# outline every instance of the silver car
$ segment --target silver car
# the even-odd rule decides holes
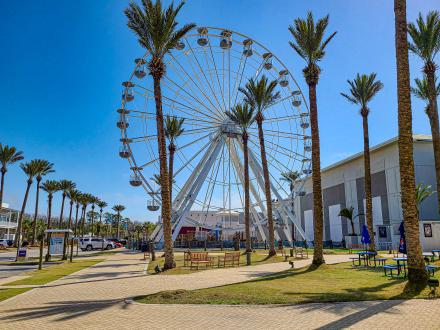
[[[79,239],[79,242],[81,250],[86,251],[91,251],[97,249],[103,249],[110,250],[116,247],[113,242],[109,241],[108,241],[102,238],[85,237]]]

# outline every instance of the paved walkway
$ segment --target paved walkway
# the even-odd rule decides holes
[[[37,288],[0,303],[0,329],[33,329],[37,328],[52,329],[63,327],[71,327],[93,329],[108,329],[114,327],[160,329],[232,328],[243,327],[258,329],[278,328],[283,329],[310,329],[323,328],[336,329],[348,327],[361,328],[438,329],[440,324],[440,300],[428,301],[422,300],[400,301],[360,302],[330,304],[311,304],[291,306],[227,306],[205,305],[146,305],[125,303],[124,299],[137,295],[172,289],[194,289],[240,282],[287,269],[289,265],[285,263],[270,264],[248,267],[219,269],[183,275],[171,275],[151,276],[142,274],[145,264],[138,254],[123,253],[111,256],[105,261],[42,287]],[[328,255],[326,259],[327,263],[334,263],[348,260],[348,256]],[[311,259],[294,262],[297,268],[309,263]]]

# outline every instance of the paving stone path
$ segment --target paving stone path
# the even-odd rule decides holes
[[[105,261],[44,286],[39,287],[0,303],[0,329],[58,329],[62,327],[73,327],[80,329],[136,328],[141,329],[182,329],[219,328],[226,329],[237,328],[268,329],[272,328],[285,329],[316,329],[320,328],[337,329],[345,328],[440,329],[440,300],[381,301],[285,306],[272,305],[266,306],[166,305],[147,305],[126,303],[125,299],[138,295],[173,289],[195,289],[240,282],[281,271],[291,267],[286,263],[269,264],[247,267],[218,269],[183,275],[162,275],[158,276],[144,275],[145,262],[141,260],[141,254],[122,253],[110,256]],[[327,255],[326,263],[334,263],[348,261],[349,255]],[[306,266],[310,260],[295,261],[295,267]]]

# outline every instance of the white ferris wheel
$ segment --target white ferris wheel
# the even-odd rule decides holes
[[[166,58],[166,73],[162,80],[163,115],[184,119],[184,132],[175,142],[173,197],[172,205],[173,239],[177,236],[185,220],[203,226],[208,213],[219,212],[225,215],[244,211],[244,185],[242,145],[238,128],[224,113],[243,100],[243,95],[237,90],[246,84],[250,78],[257,79],[263,75],[278,82],[276,89],[282,95],[274,104],[264,111],[263,125],[267,158],[270,175],[272,197],[275,202],[273,214],[277,225],[278,236],[291,240],[287,231],[288,224],[294,224],[298,233],[304,237],[304,232],[294,215],[290,201],[286,201],[292,194],[289,183],[280,179],[282,173],[297,171],[304,177],[311,174],[311,140],[309,130],[309,112],[303,95],[293,76],[276,56],[257,41],[239,33],[224,29],[211,27],[200,27],[189,32]],[[119,116],[117,124],[121,131],[119,155],[129,161],[131,171],[130,184],[137,187],[142,186],[149,195],[148,206],[149,211],[158,211],[161,203],[158,187],[151,178],[159,173],[155,106],[152,78],[145,69],[150,55],[146,53],[143,57],[135,60],[135,67],[128,81],[123,82],[122,105],[118,110]],[[266,204],[257,127],[255,123],[249,130],[249,152],[251,213],[251,224],[264,240],[267,235]],[[189,210],[198,210],[199,219],[188,219]],[[159,225],[154,235],[158,242],[164,238]],[[301,194],[301,179],[296,186],[296,193]]]

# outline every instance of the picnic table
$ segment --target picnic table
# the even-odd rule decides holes
[[[432,250],[432,253],[435,257],[436,252],[439,256],[439,261],[440,259],[440,250],[436,249],[434,250]]]
[[[405,276],[406,278],[406,267],[407,257],[396,257],[398,258],[393,258],[394,262],[395,260],[397,264],[397,267],[398,275],[400,275],[402,266],[404,271]]]
[[[357,252],[358,256],[358,262],[360,267],[363,259],[364,263],[365,266],[370,266],[370,261],[371,257],[373,257],[374,267],[376,267],[376,260],[377,252],[369,251],[359,251],[361,252]]]

